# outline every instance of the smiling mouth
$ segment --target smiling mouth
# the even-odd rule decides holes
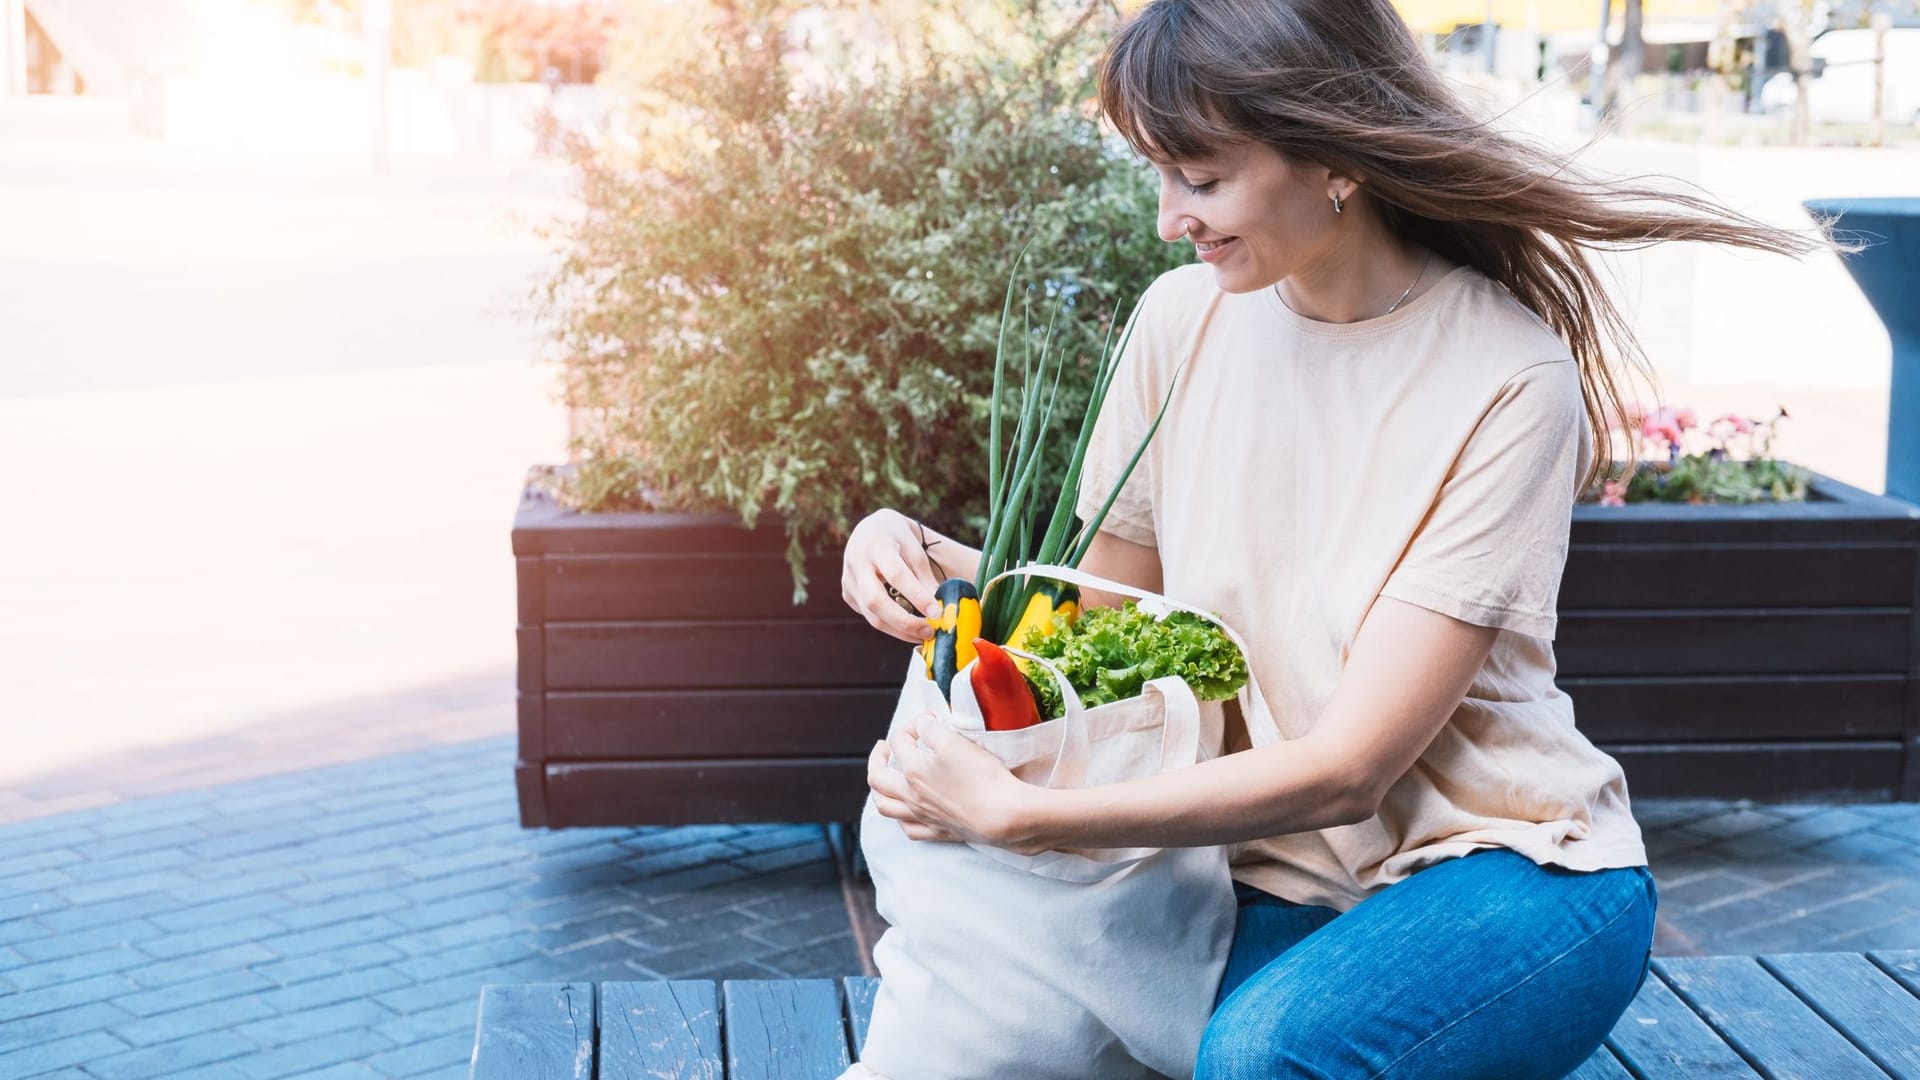
[[[1209,242],[1195,242],[1196,250],[1202,253],[1209,253],[1230,243],[1237,238],[1230,237],[1221,240]]]

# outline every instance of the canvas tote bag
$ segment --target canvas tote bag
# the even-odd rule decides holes
[[[874,881],[878,911],[889,924],[873,952],[881,980],[864,1049],[841,1080],[1125,1080],[1190,1076],[1230,947],[1237,910],[1224,847],[1097,849],[1022,855],[988,845],[909,841],[899,823],[879,815],[870,796],[862,816],[860,844]],[[951,708],[914,653],[889,734],[925,712],[941,717],[1028,782],[1052,788],[1092,786],[1157,775],[1219,755],[1224,730],[1220,703],[1201,703],[1178,677],[1149,682],[1139,696],[1089,709],[1049,662],[1012,650],[1045,666],[1063,692],[1065,716],[1017,731],[987,732],[971,689],[970,668],[953,679]],[[1135,598],[1151,614],[1190,610],[1220,625],[1212,614],[1065,567],[1029,566],[999,576],[1034,575]],[[1280,741],[1262,701],[1244,710],[1254,746]],[[1251,678],[1242,696],[1260,700]],[[1244,653],[1244,641],[1222,626]]]

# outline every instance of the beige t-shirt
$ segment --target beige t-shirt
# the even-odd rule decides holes
[[[1106,532],[1159,550],[1167,596],[1217,612],[1247,640],[1250,664],[1285,739],[1309,732],[1333,695],[1352,643],[1376,596],[1388,596],[1499,631],[1489,658],[1443,730],[1366,822],[1236,845],[1233,876],[1275,896],[1342,909],[1434,862],[1487,847],[1507,847],[1537,862],[1583,870],[1644,865],[1647,860],[1620,766],[1576,729],[1572,699],[1556,688],[1552,639],[1578,476],[1593,455],[1577,365],[1553,331],[1482,273],[1462,265],[1390,315],[1348,324],[1319,323],[1291,312],[1272,290],[1224,294],[1204,263],[1162,274],[1142,300],[1089,450],[1078,511],[1084,520],[1097,511],[1182,367],[1161,427],[1102,525]]]

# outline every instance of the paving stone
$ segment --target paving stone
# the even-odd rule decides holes
[[[385,893],[413,883],[417,880],[413,874],[396,867],[386,867],[355,873],[344,873],[282,890],[280,894],[293,903],[302,906],[320,904],[343,897],[366,893]],[[340,868],[333,866],[331,870],[338,873]]]
[[[171,934],[140,942],[138,947],[158,959],[173,959],[230,945],[271,938],[285,929],[278,923],[262,916],[216,923],[183,933]]]
[[[1911,815],[1890,816],[1876,823],[1874,830],[1890,837],[1912,843],[1920,843],[1920,813]]]
[[[35,892],[58,890],[75,883],[75,879],[60,869],[42,869],[0,877],[0,896],[12,896]]]
[[[1659,861],[1653,865],[1657,876],[1664,874],[1676,884],[1694,877],[1717,873],[1729,873],[1745,879],[1771,885],[1786,884],[1824,872],[1838,865],[1847,865],[1829,857],[1824,858],[1806,851],[1790,852],[1759,860],[1738,858],[1715,849],[1704,849],[1698,852]]]
[[[382,942],[369,942],[315,954],[282,960],[272,958],[273,954],[267,953],[268,961],[252,965],[252,970],[284,986],[295,985],[308,981],[385,965],[406,958],[406,954]]]
[[[1853,812],[1843,807],[1809,808],[1812,812],[1800,816],[1786,826],[1783,832],[1809,844],[1872,828],[1881,823],[1883,819]]]
[[[12,920],[5,923],[0,923],[0,945],[13,946],[24,942],[46,940],[54,936],[54,931],[43,921],[44,915],[37,918]]]
[[[212,866],[191,868],[188,872],[195,877],[191,884],[175,891],[177,896],[194,903],[207,903],[245,895],[276,892],[305,883],[308,879],[297,871],[285,868],[241,869],[226,863]]]
[[[132,1018],[131,1014],[109,1002],[95,1002],[74,1008],[59,1010],[10,1022],[5,1029],[5,1044],[10,1052],[62,1039],[68,1039],[91,1032],[103,1030]],[[4,1074],[4,1066],[0,1066],[0,1074]]]
[[[200,1067],[236,1058],[256,1049],[253,1044],[229,1032],[214,1031],[192,1037],[147,1047],[90,1061],[86,1069],[103,1080],[145,1080],[193,1069],[196,1076],[206,1075]]]
[[[275,1010],[254,996],[241,995],[130,1020],[112,1027],[112,1033],[135,1047],[169,1042],[215,1031],[229,1030],[264,1017],[276,1016]]]
[[[147,945],[164,933],[159,927],[143,919],[134,918],[94,927],[86,930],[45,936],[14,943],[11,947],[31,962],[46,962],[110,948],[132,945]]]
[[[1830,940],[1826,947],[1838,951],[1856,951],[1920,949],[1920,914],[1910,913],[1876,926],[1857,927],[1841,933]]]
[[[291,902],[281,898],[282,906],[289,909],[276,916],[276,920],[291,930],[311,929],[332,925],[367,916],[384,914],[410,906],[405,899],[384,890],[343,896],[327,902],[300,906],[291,906]]]
[[[793,950],[825,939],[851,935],[845,909],[835,911],[823,911],[810,915],[756,927],[751,932],[751,936],[780,950]]]
[[[392,965],[393,969],[420,983],[525,959],[540,951],[530,942],[518,936],[481,941],[457,948],[414,956]]]
[[[0,1059],[0,1080],[38,1076],[51,1071],[94,1061],[106,1055],[116,1054],[127,1048],[126,1044],[103,1032],[90,1032],[85,1034],[50,1041],[10,1051]]]
[[[167,961],[150,961],[146,966],[128,969],[125,973],[133,983],[145,988],[160,988],[222,972],[244,970],[251,966],[277,959],[276,954],[251,941],[235,944]]]
[[[456,1070],[463,1076],[469,1064],[474,1041],[473,1032],[463,1031],[436,1038],[421,1040],[366,1058],[364,1064],[384,1077],[412,1077],[433,1069]]]
[[[772,969],[782,978],[836,978],[862,974],[858,950],[851,933],[847,932],[794,950],[758,958],[756,962]]]
[[[117,876],[98,881],[80,882],[64,886],[57,890],[60,895],[75,904],[94,903],[147,893],[168,892],[191,886],[193,879],[177,866],[167,869]]]
[[[249,1023],[243,1023],[233,1029],[239,1034],[267,1047],[278,1047],[338,1032],[365,1028],[394,1018],[395,1013],[374,1001],[361,999],[340,1001],[327,1006],[306,1008]]]
[[[149,916],[152,921],[169,931],[183,934],[245,918],[290,914],[291,904],[284,896],[274,893],[247,893],[239,896],[206,903],[181,906],[181,901],[174,899],[170,905],[174,909]],[[275,922],[284,925],[282,919],[276,918]]]
[[[433,902],[461,896],[506,889],[532,881],[529,871],[516,866],[493,866],[426,880],[400,888],[397,893],[423,908],[438,907]]]
[[[1913,851],[1915,843],[1886,833],[1877,828],[1868,831],[1845,834],[1802,849],[1804,853],[1822,858],[1873,863],[1888,855]]]
[[[248,970],[221,973],[174,984],[164,987],[125,994],[115,999],[116,1004],[139,1016],[150,1016],[195,1005],[254,993],[272,987],[270,981]]]
[[[7,864],[7,871],[11,875],[57,868],[84,861],[85,857],[75,850],[61,848],[42,851],[16,857]]]
[[[476,1025],[480,985],[471,983],[459,997],[437,1007],[411,1011],[376,1026],[375,1032],[395,1043],[408,1044],[446,1036],[455,1033],[464,1033],[471,1040]]]
[[[286,1080],[388,1080],[387,1075],[359,1062],[345,1062],[316,1070],[300,1072],[286,1078]]]
[[[0,897],[0,926],[4,926],[7,922],[70,906],[70,902],[50,891],[10,897]]]
[[[1729,840],[1737,836],[1777,828],[1786,823],[1786,818],[1780,814],[1768,813],[1764,809],[1742,806],[1717,813],[1707,813],[1679,827],[1685,831],[1717,840]]]
[[[17,991],[40,989],[103,974],[131,971],[152,963],[152,958],[129,945],[116,947],[72,956],[60,960],[9,969],[6,976],[8,983]]]
[[[57,820],[46,823],[46,827],[36,830],[31,823],[7,828],[5,836],[0,838],[0,866],[10,865],[10,860],[29,856],[44,851],[64,849],[83,850],[100,837],[90,829]]]
[[[401,926],[383,915],[374,915],[314,929],[258,938],[258,944],[285,957],[297,957],[375,941],[386,941],[404,932]]]
[[[180,901],[165,894],[146,894],[97,904],[75,905],[38,915],[34,921],[51,931],[65,933],[89,929],[106,924],[146,917],[163,928],[173,928],[165,921],[170,909],[179,907]]]
[[[195,861],[194,856],[179,847],[161,847],[111,858],[103,857],[97,852],[89,852],[89,861],[64,867],[61,870],[77,883],[102,883],[182,866]]]
[[[393,1048],[395,1040],[370,1030],[345,1030],[326,1034],[259,1053],[250,1054],[235,1061],[235,1068],[255,1080],[270,1080],[370,1056]]]

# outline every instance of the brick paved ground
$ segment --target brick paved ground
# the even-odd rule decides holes
[[[522,831],[512,802],[511,739],[490,740],[131,801],[0,825],[0,1077],[215,1078],[465,1076],[479,988],[487,982],[712,977],[837,976],[862,971],[837,872],[821,830],[806,825]]]
[[[490,982],[654,978],[835,976],[860,972],[873,916],[861,889],[844,889],[819,829],[781,826],[529,831],[518,828],[510,778],[511,738],[489,739],[0,823],[0,1076],[87,1079],[464,1076],[480,985]],[[1920,947],[1920,806],[1758,806],[1725,802],[1640,803],[1662,901],[1659,949],[1663,954]],[[848,893],[864,933],[849,925]]]
[[[1920,948],[1920,804],[1758,806],[1746,803],[1672,801],[1636,804],[1660,895],[1660,923],[1656,949],[1663,955],[1705,955],[1765,952]]]

